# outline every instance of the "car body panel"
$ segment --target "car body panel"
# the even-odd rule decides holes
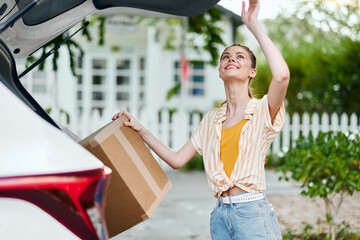
[[[29,239],[46,240],[50,239],[55,240],[78,240],[79,238],[63,225],[37,206],[24,200],[9,198],[0,198],[0,231],[1,239],[8,239],[27,240]]]
[[[60,130],[56,128],[40,117],[19,99],[7,88],[0,82],[0,149],[0,177],[26,175],[71,172],[102,168],[104,164]]]

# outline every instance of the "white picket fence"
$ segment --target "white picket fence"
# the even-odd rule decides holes
[[[311,117],[308,113],[304,113],[301,117],[297,112],[291,116],[286,115],[286,120],[283,127],[281,132],[275,140],[272,145],[271,150],[274,152],[287,149],[290,145],[295,143],[296,139],[301,135],[306,137],[311,133],[315,138],[320,131],[326,132],[332,130],[332,131],[353,132],[359,131],[360,127],[359,124],[359,120],[355,113],[351,114],[350,117],[344,113],[340,116],[335,113],[330,114],[324,113],[321,115],[314,113]]]
[[[310,132],[316,137],[319,131],[350,131],[352,132],[360,130],[359,119],[355,113],[351,114],[350,117],[345,113],[340,116],[335,113],[329,115],[325,113],[320,115],[316,113],[311,116],[306,113],[301,116],[296,113],[291,116],[287,114],[285,122],[281,132],[272,144],[271,151],[275,153],[283,149],[287,149],[300,135],[308,136]],[[175,112],[171,117],[167,110],[163,110],[160,115],[156,114],[152,119],[148,116],[139,117],[138,120],[144,124],[160,141],[174,149],[180,149],[189,139],[192,133],[197,127],[201,119],[199,113],[190,114],[183,112]],[[83,116],[78,119],[73,119],[68,128],[81,138],[85,137],[111,121],[111,117],[117,111],[105,111],[102,117],[99,112],[93,111],[90,116]],[[64,116],[60,116],[60,122],[66,125]]]

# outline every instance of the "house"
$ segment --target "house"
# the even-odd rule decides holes
[[[66,47],[61,47],[57,73],[51,70],[51,58],[47,59],[46,70],[42,72],[36,70],[23,77],[22,82],[27,89],[44,108],[54,109],[53,114],[60,110],[69,114],[70,118],[69,128],[81,137],[86,136],[91,131],[79,126],[79,118],[88,119],[95,110],[103,117],[109,121],[116,112],[122,109],[126,109],[139,119],[146,119],[146,125],[150,125],[157,121],[159,111],[166,109],[175,109],[190,112],[196,111],[205,112],[214,107],[216,101],[221,101],[225,99],[222,80],[218,78],[218,69],[205,63],[210,59],[210,55],[204,51],[198,52],[190,48],[184,49],[187,59],[196,60],[197,64],[190,64],[189,71],[189,81],[185,84],[182,91],[174,96],[170,101],[166,100],[167,92],[180,81],[180,50],[164,50],[165,43],[171,27],[167,25],[161,25],[161,30],[152,25],[136,22],[130,15],[139,14],[130,9],[124,9],[103,13],[109,17],[106,26],[105,45],[99,46],[96,40],[89,42],[80,33],[73,38],[80,44],[86,54],[77,58],[76,71],[78,76],[73,76],[69,67],[70,63]],[[234,42],[237,27],[242,24],[241,17],[222,7],[217,5],[224,17],[220,27],[223,29],[223,40],[228,45]],[[165,18],[174,17],[164,14],[155,14],[147,12],[145,16]],[[19,73],[24,70],[24,60],[19,60],[18,65]],[[181,25],[175,29],[175,34],[181,35]],[[195,40],[201,42],[201,37]],[[97,32],[91,35],[96,36]]]

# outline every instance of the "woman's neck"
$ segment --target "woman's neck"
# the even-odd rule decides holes
[[[248,102],[249,102],[250,98],[248,94],[248,83],[246,82],[228,82],[224,84],[226,96],[227,98],[227,110],[226,114],[228,119],[232,119],[236,118],[241,120],[242,118]]]

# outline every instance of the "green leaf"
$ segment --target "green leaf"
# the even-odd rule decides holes
[[[166,96],[166,100],[168,101],[174,96],[178,93],[180,92],[181,88],[181,83],[179,80],[179,82],[174,85],[176,86],[174,86],[170,89],[168,91]]]
[[[330,223],[333,218],[332,218],[331,214],[327,213],[326,214],[326,222],[329,223]]]

